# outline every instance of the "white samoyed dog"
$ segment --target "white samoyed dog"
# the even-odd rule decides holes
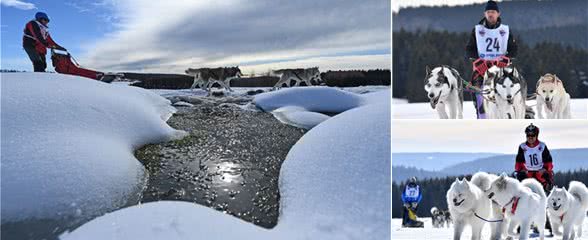
[[[527,240],[529,235],[530,228],[533,223],[539,227],[540,240],[544,240],[544,228],[546,221],[546,208],[547,198],[542,186],[536,179],[526,179],[520,182],[516,179],[509,177],[504,173],[491,183],[489,189],[485,190],[487,197],[501,206],[504,210],[504,217],[508,224],[508,235],[512,236],[516,236],[516,227],[520,225],[520,240]]]
[[[446,198],[449,210],[451,214],[454,225],[454,240],[460,240],[465,227],[469,225],[472,230],[472,240],[481,240],[483,227],[487,224],[490,224],[492,234],[491,239],[500,239],[502,231],[502,223],[490,223],[491,219],[501,218],[500,207],[493,207],[493,203],[483,192],[482,187],[489,187],[493,180],[499,178],[495,175],[480,172],[473,175],[471,183],[465,179],[461,180],[457,179],[451,186],[447,193]]]
[[[582,225],[588,210],[588,189],[585,184],[577,181],[571,181],[569,185],[569,191],[564,188],[554,188],[548,198],[547,211],[553,230],[556,235],[562,235],[559,227],[563,227],[563,240],[571,240],[575,238],[576,232],[579,239],[582,235]],[[576,226],[579,231],[574,231]]]

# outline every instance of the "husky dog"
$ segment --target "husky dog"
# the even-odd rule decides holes
[[[445,223],[445,217],[444,212],[440,210],[436,207],[434,207],[430,209],[431,214],[432,224],[434,228],[440,228],[444,227]]]
[[[521,182],[513,178],[509,177],[504,173],[491,183],[489,189],[485,190],[487,197],[501,206],[504,210],[504,217],[509,224],[508,231],[508,235],[514,236],[517,235],[515,231],[517,226],[520,226],[520,240],[527,240],[532,222],[539,227],[540,240],[544,240],[544,228],[546,221],[546,207],[547,199],[542,186],[537,180],[531,178],[526,179]]]
[[[432,108],[436,109],[441,119],[463,119],[463,80],[457,71],[451,67],[445,66],[437,67],[432,70],[431,71],[427,65],[426,70],[425,86],[424,88],[427,93]],[[446,111],[446,104],[449,111],[449,116]]]
[[[306,86],[311,86],[313,80],[319,83],[323,82],[321,77],[320,72],[318,67],[314,67],[312,68],[308,68],[302,69],[304,68],[290,69],[283,69],[271,71],[271,75],[280,77],[279,81],[274,85],[273,89],[281,88],[282,84],[286,84],[288,87],[292,87],[290,84],[291,80],[294,80],[296,82],[294,86],[300,86],[300,82],[305,82]]]
[[[556,75],[547,73],[543,76],[540,79],[537,83],[536,94],[537,92],[537,106],[538,116],[540,119],[544,118],[543,111],[547,114],[547,118],[552,119],[567,119],[571,118],[570,107],[570,95],[566,91],[561,80]]]
[[[588,189],[585,184],[577,181],[571,181],[569,185],[569,191],[564,188],[554,188],[548,198],[547,210],[550,221],[555,234],[560,236],[562,233],[559,229],[560,225],[563,227],[563,240],[574,239],[576,232],[579,239],[582,235],[582,225],[586,216],[586,212],[588,209]],[[574,227],[578,227],[578,232],[575,231]]]
[[[236,78],[240,78],[242,75],[241,71],[238,66],[236,67],[229,67],[207,68],[202,68],[194,69],[190,68],[185,71],[188,75],[194,76],[194,81],[191,87],[191,89],[198,87],[207,91],[210,91],[210,89],[216,82],[220,85],[225,89],[229,91],[233,91],[230,87],[230,81]]]
[[[492,205],[492,201],[486,197],[480,186],[475,185],[474,181],[477,183],[486,182],[490,182],[490,180],[482,180],[482,178],[488,178],[489,175],[476,174],[472,179],[472,182],[468,182],[467,179],[462,180],[456,179],[447,192],[446,198],[454,225],[454,240],[459,240],[466,226],[470,224],[472,231],[472,240],[477,240],[481,239],[482,229],[487,222],[482,219],[493,219],[501,216],[495,216]],[[500,239],[501,233],[500,224],[489,223],[490,225],[492,234],[491,239]]]
[[[501,68],[493,65],[486,73],[484,77],[483,92],[488,102],[488,107],[484,109],[490,114],[489,118],[493,118],[524,119],[527,112],[526,102],[527,88],[527,84],[523,77],[519,74],[517,69],[512,66]]]
[[[446,224],[447,229],[448,228],[451,227],[452,222],[451,213],[450,214],[449,210],[444,210],[446,211],[443,211],[444,220]]]

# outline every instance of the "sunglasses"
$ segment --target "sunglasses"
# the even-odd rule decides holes
[[[526,135],[527,138],[532,137],[536,137],[536,135]]]

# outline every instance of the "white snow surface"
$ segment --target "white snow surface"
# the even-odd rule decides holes
[[[435,109],[431,109],[430,103],[408,103],[408,101],[404,99],[393,99],[393,119],[440,119]],[[571,113],[573,119],[588,119],[588,99],[571,99]],[[463,116],[464,114],[464,119],[476,119],[476,112],[472,101],[466,101],[463,103],[464,107]],[[527,105],[532,106],[535,111],[535,117],[537,117],[537,110],[535,106],[536,102],[534,99],[530,101],[527,101]]]
[[[47,73],[0,73],[2,118],[1,125],[1,199],[2,223],[34,218],[56,219],[62,217],[86,215],[91,216],[104,213],[121,207],[130,199],[137,197],[143,187],[146,175],[144,168],[133,155],[133,150],[145,144],[180,138],[187,133],[170,128],[165,122],[175,111],[169,101],[144,89],[119,85],[111,85],[75,76]]]
[[[63,233],[62,239],[269,239],[390,239],[390,100],[390,92],[371,95],[371,104],[346,111],[323,122],[309,131],[293,146],[281,168],[279,183],[281,197],[280,202],[280,216],[277,226],[271,230],[264,229],[208,208],[190,203],[168,202],[155,202],[131,207],[110,213],[92,220],[70,233]],[[323,104],[324,109],[336,109],[339,107]],[[323,95],[310,88],[306,88],[318,97]],[[333,105],[346,103],[331,101]],[[336,93],[328,96],[337,96],[341,93]]]
[[[339,113],[354,108],[368,104],[377,103],[385,98],[390,98],[390,93],[389,89],[379,89],[372,93],[369,88],[354,88],[354,91],[347,91],[329,87],[307,87],[303,88],[286,88],[257,95],[253,100],[253,104],[265,111],[273,113],[275,117],[284,123],[303,128],[310,129],[330,117],[322,113]],[[370,92],[363,94],[357,92]]]
[[[418,220],[425,222],[425,228],[401,228],[402,219],[392,219],[392,239],[397,240],[442,240],[453,239],[453,224],[451,228],[432,228],[431,218],[423,218]],[[482,240],[490,240],[490,228],[487,224],[483,229],[482,236]],[[584,239],[588,234],[588,219],[585,219],[583,226],[583,233],[580,239]],[[462,239],[471,239],[471,228],[467,227],[466,228],[461,238]],[[545,238],[548,239],[561,239],[561,236],[554,238]],[[528,238],[531,239],[540,239],[537,237],[535,238]]]

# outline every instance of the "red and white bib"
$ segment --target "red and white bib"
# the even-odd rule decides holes
[[[521,144],[520,146],[523,150],[524,152],[525,164],[527,170],[530,171],[538,171],[542,169],[543,169],[543,161],[542,156],[545,149],[545,144],[541,141],[537,146],[533,147],[529,147],[526,143]]]

